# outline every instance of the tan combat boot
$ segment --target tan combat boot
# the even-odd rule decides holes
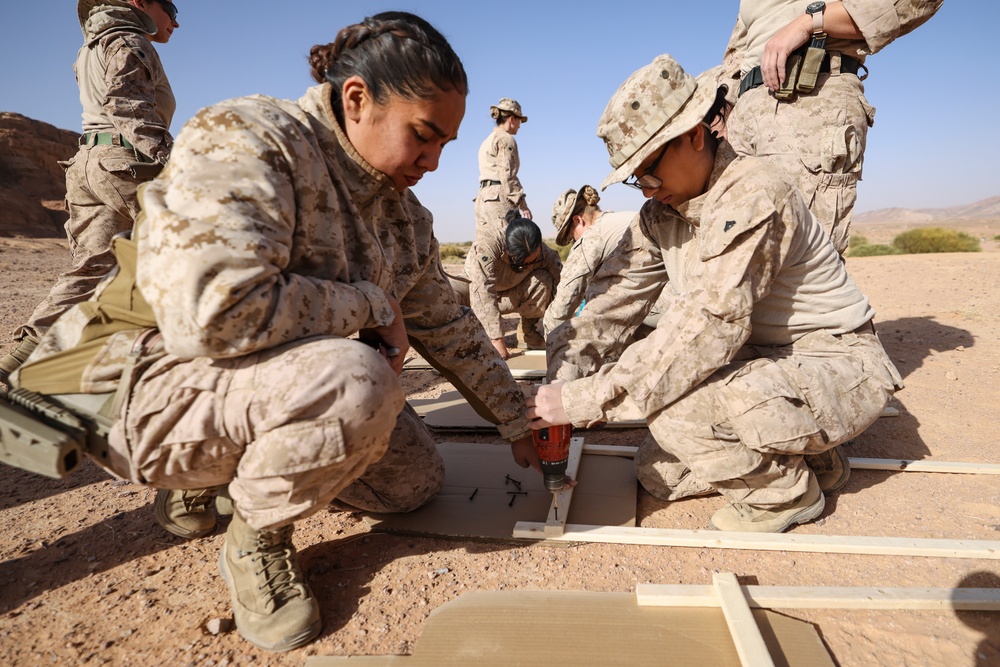
[[[814,475],[810,473],[807,491],[803,496],[795,501],[769,508],[756,507],[745,503],[731,503],[716,512],[711,519],[712,528],[722,531],[735,531],[781,533],[793,525],[810,521],[821,514],[825,506],[825,498]]]
[[[33,336],[29,335],[19,341],[21,342],[8,354],[0,358],[0,382],[8,384],[9,376],[23,364],[38,345],[39,339]]]
[[[297,563],[296,554],[292,541],[293,525],[270,531],[257,531],[248,526],[237,511],[233,516],[219,558],[220,573],[230,589],[235,623],[241,635],[256,646],[269,651],[285,651],[305,645],[319,634],[321,626],[318,604],[311,592]]]
[[[182,538],[191,539],[205,536],[212,532],[216,524],[216,518],[210,508],[210,504],[216,498],[217,488],[182,490],[159,490],[154,501],[154,514],[158,523],[169,532]]]
[[[542,350],[546,349],[546,343],[545,338],[540,332],[540,319],[532,319],[522,318],[520,324],[520,330],[519,343],[523,341],[524,346],[529,350]]]
[[[821,490],[825,492],[837,491],[845,485],[849,478],[851,472],[849,459],[843,448],[842,444],[820,454],[804,456],[805,462],[816,477]]]

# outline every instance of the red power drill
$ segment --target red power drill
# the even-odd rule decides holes
[[[554,493],[562,490],[565,485],[565,474],[568,460],[571,431],[571,425],[556,425],[532,431],[534,445],[539,455],[545,488]]]

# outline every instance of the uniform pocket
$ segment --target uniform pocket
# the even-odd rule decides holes
[[[255,440],[239,462],[239,474],[241,478],[254,479],[282,476],[325,468],[346,460],[346,450],[340,420],[334,416],[324,419],[290,424],[273,429]]]
[[[777,363],[766,359],[759,359],[749,363],[718,390],[718,397],[732,429],[744,445],[759,452],[785,454],[804,454],[825,449],[820,427],[799,388]]]
[[[499,185],[489,185],[482,188],[480,195],[482,201],[499,201],[502,193],[502,187]]]

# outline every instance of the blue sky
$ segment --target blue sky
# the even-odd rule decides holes
[[[473,239],[473,200],[477,186],[477,148],[494,125],[487,109],[501,97],[518,98],[529,119],[517,136],[522,161],[521,178],[537,221],[546,235],[555,235],[550,220],[552,204],[563,189],[598,183],[609,173],[606,150],[595,134],[597,121],[612,93],[629,74],[662,53],[671,53],[692,75],[718,64],[736,18],[739,0],[702,0],[616,3],[581,0],[576,2],[440,0],[354,1],[336,0],[177,0],[180,27],[169,44],[157,46],[179,103],[172,128],[174,135],[199,108],[223,99],[255,93],[295,99],[311,84],[306,58],[312,44],[332,42],[338,29],[379,11],[398,9],[421,14],[447,36],[465,64],[472,87],[459,139],[446,149],[438,171],[428,175],[413,191],[435,215],[437,235],[443,242]],[[1000,153],[1000,137],[989,118],[996,118],[1000,89],[995,80],[1000,44],[993,33],[1000,22],[1000,3],[988,0],[949,0],[929,22],[870,58],[866,97],[877,109],[876,123],[869,133],[863,181],[860,185],[857,212],[889,207],[922,208],[961,205],[1000,194],[995,161]],[[0,34],[0,110],[13,111],[79,132],[80,106],[71,66],[82,40],[72,0],[33,0],[6,4]],[[636,191],[613,185],[602,195],[602,209],[637,210],[643,201]]]

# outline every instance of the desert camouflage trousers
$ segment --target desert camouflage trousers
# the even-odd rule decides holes
[[[506,216],[509,210],[518,209],[504,197],[490,199],[486,199],[490,192],[499,192],[500,186],[491,186],[481,189],[475,201],[475,241],[482,243],[489,239],[504,239],[507,225]]]
[[[428,429],[405,401],[398,379],[384,359],[367,345],[343,338],[314,337],[238,358],[181,360],[170,355],[155,363],[139,380],[110,435],[111,471],[127,479],[161,488],[202,488],[228,484],[232,498],[249,525],[256,529],[274,529],[310,515],[337,499],[359,509],[377,512],[405,512],[423,505],[439,491],[444,481],[444,465]]]
[[[874,121],[875,110],[864,97],[863,86],[857,76],[820,74],[815,92],[808,95],[797,95],[792,102],[779,102],[762,86],[749,90],[740,97],[726,121],[728,139],[737,154],[761,157],[776,163],[795,180],[810,210],[831,238],[836,249],[842,254],[847,249],[857,184],[861,178],[867,131]]]
[[[874,333],[852,333],[836,336],[818,331],[784,347],[745,347],[735,360],[709,377],[705,382],[658,413],[646,417],[651,436],[639,448],[635,459],[638,481],[654,496],[669,500],[716,490],[732,501],[767,507],[795,500],[807,491],[808,471],[803,455],[821,453],[858,435],[876,420],[902,380]],[[617,419],[642,418],[635,406],[626,400]]]
[[[83,146],[70,161],[66,173],[66,197],[69,213],[65,228],[71,254],[72,268],[59,276],[49,293],[33,312],[26,323],[15,332],[15,341],[30,335],[41,338],[54,321],[73,305],[89,299],[100,281],[117,264],[110,247],[112,238],[119,233],[131,231],[140,209],[136,194],[137,188],[143,181],[131,176],[126,164],[137,159],[131,150],[119,146],[96,145],[91,147]]]
[[[557,280],[547,269],[536,269],[528,274],[526,278],[515,286],[497,293],[497,308],[501,315],[518,314],[524,320],[538,320],[543,317],[548,306],[554,297]],[[471,282],[463,275],[457,276],[446,274],[460,304],[469,307]]]

